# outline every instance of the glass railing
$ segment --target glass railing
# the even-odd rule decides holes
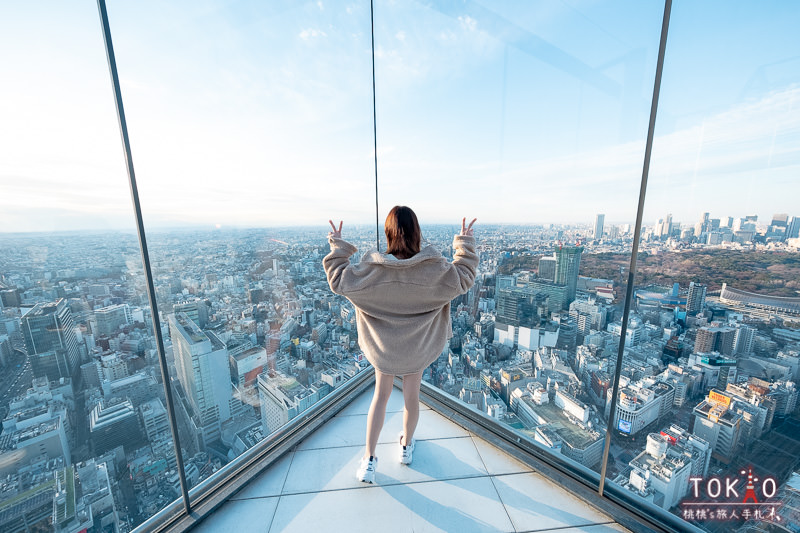
[[[177,469],[153,337],[153,317],[147,300],[124,163],[120,156],[118,131],[109,92],[108,74],[95,5],[51,3],[48,7],[5,3],[0,8],[0,44],[4,80],[0,92],[0,214],[0,408],[3,418],[0,440],[0,531],[98,531],[101,526],[127,532],[180,495],[168,481]]]
[[[9,81],[0,85],[0,446],[0,530],[133,529],[199,487],[217,487],[230,467],[303,414],[313,413],[368,365],[359,350],[353,304],[329,291],[322,268],[328,219],[344,220],[344,236],[364,252],[375,246],[384,214],[395,204],[411,205],[423,223],[423,235],[448,256],[462,217],[475,217],[481,263],[474,288],[451,303],[454,337],[423,377],[467,411],[481,411],[548,456],[606,474],[599,485],[646,501],[706,530],[792,521],[798,461],[797,407],[800,337],[798,180],[798,45],[792,34],[796,6],[749,7],[679,2],[672,11],[645,202],[637,207],[665,7],[663,3],[533,4],[525,2],[377,2],[373,6],[283,2],[263,6],[225,3],[109,3],[106,28],[94,7],[38,10],[21,5],[0,7],[0,63]],[[131,152],[120,150],[116,90],[124,103]],[[103,49],[105,29],[113,36],[116,84]],[[135,163],[136,203],[132,203],[127,162]]]
[[[784,19],[786,6],[775,5],[769,16],[773,30],[767,35],[753,35],[750,29],[764,22],[766,13],[746,4],[727,10],[728,3],[674,3],[645,208],[643,230],[629,330],[634,331],[625,347],[626,364],[614,426],[608,480],[698,526],[721,531],[741,527],[764,528],[766,522],[796,528],[796,516],[792,514],[799,444],[796,407],[800,329],[800,302],[797,279],[800,214],[792,197],[799,191],[794,171],[800,161],[796,147],[800,137],[798,45]],[[734,32],[739,36],[731,46],[718,47],[720,40]]]
[[[621,338],[606,328],[620,320],[624,301],[622,272],[608,269],[600,254],[613,253],[628,266],[633,232],[636,209],[663,9],[655,2],[630,13],[622,4],[580,11],[565,4],[553,9],[534,4],[475,2],[459,5],[386,2],[376,8],[378,138],[387,153],[379,159],[380,205],[389,208],[394,201],[414,206],[422,220],[443,224],[424,228],[426,237],[452,255],[452,239],[463,217],[477,217],[480,270],[475,287],[452,303],[453,338],[437,362],[426,371],[423,379],[516,430],[526,438],[600,473],[606,430],[604,409]]]
[[[313,406],[367,366],[358,347],[352,305],[329,291],[321,262],[326,246],[319,224],[338,214],[345,194],[350,216],[369,221],[373,216],[373,161],[368,147],[372,137],[370,26],[369,11],[289,3],[248,11],[237,5],[217,4],[203,11],[192,2],[169,5],[167,13],[153,21],[151,14],[165,9],[160,2],[138,4],[110,3],[109,13],[133,148],[156,293],[166,340],[165,348],[189,489],[213,477],[222,467]],[[375,242],[371,228],[364,237]]]

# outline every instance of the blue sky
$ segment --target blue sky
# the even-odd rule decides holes
[[[659,2],[375,1],[379,199],[382,217],[392,204],[412,205],[425,223],[448,222],[475,215],[483,222],[556,223],[591,222],[598,211],[606,214],[607,224],[634,221],[663,5]],[[363,2],[152,2],[108,1],[109,12],[145,220],[150,227],[191,224],[256,226],[317,224],[333,217],[357,224],[375,220],[369,3]],[[763,221],[777,211],[800,216],[800,44],[795,36],[800,6],[792,2],[744,3],[675,1],[673,8],[644,221],[649,222],[672,212],[674,221],[695,222],[704,210],[717,217],[757,213]],[[95,3],[6,3],[0,6],[0,69],[9,76],[0,90],[0,231],[133,227],[133,221],[110,85]]]

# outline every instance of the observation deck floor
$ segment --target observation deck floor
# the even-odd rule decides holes
[[[402,466],[397,459],[397,437],[402,427],[403,393],[395,387],[390,398],[386,418],[377,449],[379,461],[375,485],[360,483],[354,475],[364,448],[363,442],[367,413],[372,395],[370,387],[336,415],[235,494],[192,530],[201,532],[240,531],[268,533],[321,531],[328,532],[532,532],[537,531],[606,533],[629,532],[610,516],[423,404],[415,437],[417,442],[412,465]]]

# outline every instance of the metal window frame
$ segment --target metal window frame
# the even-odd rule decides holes
[[[166,402],[166,409],[171,429],[179,476],[183,504],[186,514],[191,513],[190,501],[181,448],[178,427],[174,409],[174,403],[165,352],[151,266],[133,162],[121,91],[107,13],[105,0],[97,0],[98,10],[101,24],[117,114],[134,212],[144,272],[146,280],[148,298],[151,309],[154,333],[157,343],[157,350]]]
[[[665,0],[657,63],[654,82],[648,128],[638,202],[627,284],[620,336],[620,340],[615,368],[610,408],[601,463],[600,481],[598,491],[601,497],[604,493],[609,452],[619,393],[619,384],[623,358],[626,342],[626,337],[637,268],[637,258],[641,235],[644,206],[646,195],[654,134],[667,40],[672,0]]]

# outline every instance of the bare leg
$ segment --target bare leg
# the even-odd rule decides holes
[[[404,414],[403,432],[404,438],[401,444],[405,445],[410,442],[413,437],[419,418],[419,395],[422,376],[422,370],[420,372],[403,376]]]
[[[366,453],[365,457],[376,456],[376,448],[380,433],[384,423],[386,408],[392,389],[394,376],[389,374],[385,374],[375,369],[375,390],[368,414],[367,420],[366,437]]]

